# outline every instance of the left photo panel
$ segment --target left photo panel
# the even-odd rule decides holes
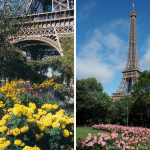
[[[74,150],[74,75],[75,77],[74,68],[74,6],[75,0],[0,0],[0,150]]]

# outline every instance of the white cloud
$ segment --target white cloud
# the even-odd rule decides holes
[[[140,61],[142,71],[147,70],[149,70],[150,68],[150,36],[147,41],[146,46],[144,46],[146,51],[146,53],[145,53]]]
[[[93,77],[97,78],[98,81],[105,85],[109,83],[113,80],[114,76],[118,71],[122,71],[124,68],[127,52],[127,42],[126,42],[115,33],[113,31],[107,32],[105,32],[105,30],[96,29],[92,31],[89,30],[87,35],[90,38],[86,40],[86,42],[79,51],[76,58],[77,65],[77,77],[80,78],[84,78]]]
[[[121,29],[122,31],[123,32],[127,34],[129,34],[129,26],[130,22],[129,19],[121,19],[119,20],[114,20],[116,21],[113,20],[109,22],[111,23],[107,24],[103,24],[101,28],[101,30],[105,30],[105,32],[111,32],[111,31],[119,33]]]
[[[100,42],[96,39],[92,39],[90,42],[83,46],[81,53],[80,51],[79,54],[80,56],[94,58],[97,53],[98,55],[99,50],[102,50],[102,47]]]
[[[79,78],[85,78],[94,77],[103,84],[106,84],[111,81],[113,76],[113,72],[111,70],[111,66],[108,65],[104,63],[99,62],[99,60],[97,59],[89,59],[91,58],[84,59],[84,60],[78,57],[76,58],[77,66],[77,73]]]

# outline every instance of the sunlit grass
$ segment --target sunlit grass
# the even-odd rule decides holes
[[[110,135],[111,135],[111,132],[102,131],[96,130],[91,127],[80,127],[76,128],[76,139],[79,138],[85,140],[87,137],[89,132],[90,133],[93,135],[95,134],[96,135],[101,132],[106,133]]]

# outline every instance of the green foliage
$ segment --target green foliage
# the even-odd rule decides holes
[[[20,98],[22,104],[24,105],[28,105],[30,102],[35,103],[36,103],[37,107],[39,108],[44,104],[43,97],[41,96],[33,96],[29,93],[26,92],[22,94]]]
[[[136,83],[132,86],[133,92],[133,96],[137,98],[135,99],[138,99],[138,102],[141,106],[142,102],[144,102],[149,103],[149,99],[148,99],[150,92],[150,71],[146,70],[144,71],[140,74],[140,75],[138,79],[138,82]]]
[[[92,122],[96,122],[97,124],[101,119],[103,123],[104,122],[106,118],[111,118],[111,116],[110,114],[112,110],[112,99],[106,94],[108,93],[103,93],[103,87],[101,83],[99,82],[94,78],[90,78],[86,79],[76,80],[76,100],[77,108],[76,106],[77,116],[77,122],[83,124],[86,124],[87,120],[92,119]],[[81,121],[85,121],[83,122],[81,123]]]
[[[138,79],[138,80],[139,81],[132,86],[133,93],[133,97],[135,101],[135,102],[133,106],[134,112],[136,112],[136,114],[140,119],[140,123],[141,121],[143,126],[143,123],[144,119],[147,123],[148,122],[148,118],[150,118],[150,109],[149,111],[150,103],[149,95],[150,93],[150,71],[146,70],[144,71],[140,74],[140,75]]]
[[[23,62],[23,61],[25,57],[18,52],[10,43],[10,37],[16,35],[16,34],[23,25],[23,21],[25,18],[24,10],[19,6],[18,5],[18,1],[12,0],[0,0],[0,8],[1,6],[0,15],[0,76],[6,78],[6,76],[11,78],[15,76],[16,74],[18,75],[22,74],[27,75],[25,74],[24,73],[24,69],[25,65]],[[21,20],[17,17],[19,16],[22,15],[22,20]],[[22,69],[18,72],[15,71],[19,69]],[[17,24],[19,20],[19,22],[21,23]]]
[[[86,111],[92,107],[96,101],[98,97],[98,96],[103,90],[102,84],[97,82],[96,78],[87,78],[89,79],[85,79],[77,80],[76,83],[76,93],[77,101],[76,99],[77,107],[77,111],[79,111],[83,109],[85,111]]]
[[[67,86],[69,87],[71,77],[73,80],[74,76],[74,37],[63,37],[61,41],[61,45],[63,49],[64,56],[63,57],[59,56],[55,57],[51,60],[47,60],[47,62],[54,72],[55,71],[56,71],[61,74],[61,79],[63,82],[64,78],[67,78]]]

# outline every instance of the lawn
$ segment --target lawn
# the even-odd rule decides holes
[[[91,127],[77,127],[76,130],[76,139],[79,138],[85,140],[87,137],[89,132],[90,133],[93,135],[96,134],[96,135],[101,132],[106,133],[110,135],[111,135],[111,132],[102,131],[96,130],[95,130]]]

